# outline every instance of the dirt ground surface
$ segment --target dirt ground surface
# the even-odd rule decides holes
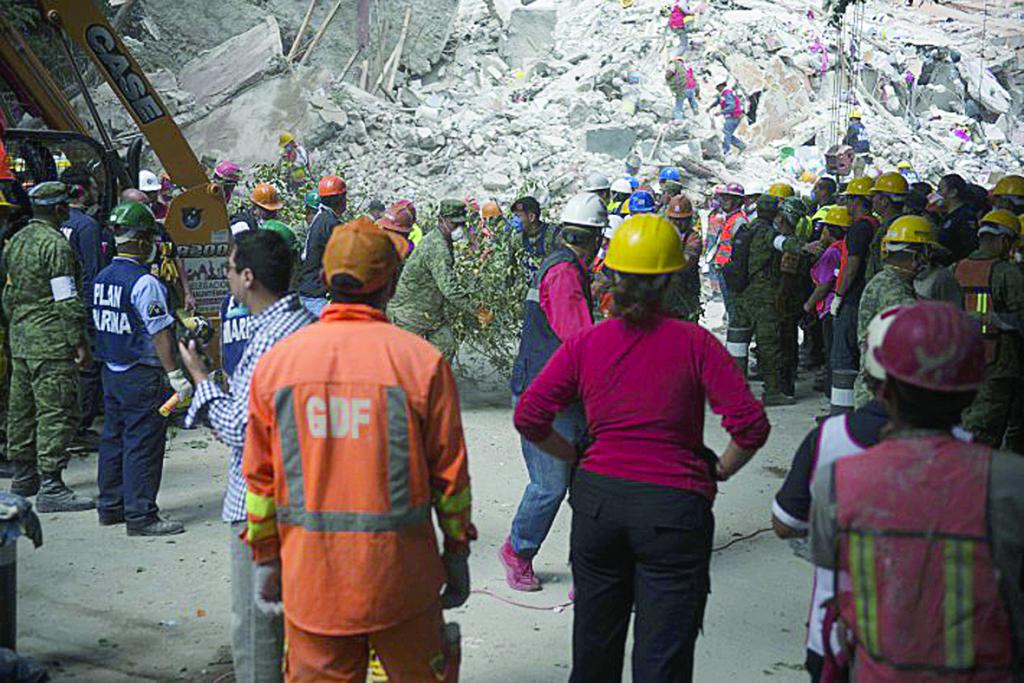
[[[55,681],[231,681],[228,528],[220,520],[221,499],[226,482],[227,450],[206,430],[179,431],[170,439],[159,502],[164,513],[187,524],[186,534],[168,538],[127,538],[123,527],[99,527],[94,512],[43,516],[45,544],[36,551],[24,540],[19,545],[19,651],[46,663]],[[474,589],[488,592],[474,594],[465,607],[446,614],[461,624],[463,636],[462,680],[472,682],[551,682],[567,680],[571,658],[572,608],[550,609],[567,603],[571,579],[567,562],[570,512],[566,504],[534,565],[546,585],[540,593],[524,594],[508,590],[496,556],[527,479],[506,391],[466,380],[461,388],[474,491],[474,518],[480,534],[471,559]],[[811,580],[811,567],[768,531],[715,553],[712,568],[712,589],[703,636],[697,643],[697,681],[805,681],[803,643]],[[825,404],[810,392],[808,377],[802,382],[799,405],[769,410],[773,428],[768,444],[736,479],[725,484],[715,505],[716,547],[769,526],[771,499],[787,470],[791,456]],[[96,455],[73,460],[66,478],[78,490],[95,495]],[[707,443],[718,453],[728,442],[716,416],[709,413],[706,427]],[[535,610],[504,603],[498,597],[529,605]],[[623,680],[630,680],[628,652]]]

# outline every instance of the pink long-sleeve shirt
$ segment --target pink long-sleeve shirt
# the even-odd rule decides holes
[[[681,488],[713,499],[717,488],[708,462],[698,455],[703,447],[705,401],[722,419],[723,426],[741,448],[760,448],[771,430],[762,405],[754,398],[740,370],[721,343],[699,325],[662,317],[651,328],[640,330],[618,319],[603,322],[564,342],[518,401],[514,418],[516,429],[530,441],[541,441],[550,436],[555,415],[577,401],[582,400],[593,442],[579,466],[600,475]]]
[[[556,336],[562,342],[594,324],[584,290],[589,284],[580,278],[580,270],[573,263],[557,263],[547,270],[539,286],[539,304]]]

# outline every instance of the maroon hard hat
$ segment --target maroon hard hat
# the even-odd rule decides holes
[[[882,345],[874,351],[875,357],[888,376],[916,387],[938,392],[964,392],[976,390],[981,386],[985,367],[985,355],[979,324],[950,303],[936,301],[923,301],[902,309],[889,327]]]
[[[741,184],[737,183],[728,183],[725,187],[720,193],[721,194],[732,195],[741,197],[745,196],[745,192],[744,188]]]

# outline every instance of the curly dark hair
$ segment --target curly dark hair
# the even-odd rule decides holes
[[[656,321],[662,311],[662,300],[670,280],[671,275],[643,275],[619,273],[613,273],[611,316],[624,320],[628,325],[641,328],[650,326]]]

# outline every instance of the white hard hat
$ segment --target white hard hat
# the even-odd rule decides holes
[[[607,176],[598,172],[593,172],[587,178],[584,190],[588,192],[597,192],[607,190],[610,188],[610,181]]]
[[[904,307],[899,304],[885,309],[874,317],[869,323],[866,342],[865,369],[869,376],[883,382],[886,378],[886,372],[875,356],[875,351],[882,346],[887,331]]]
[[[563,210],[561,218],[563,224],[584,227],[602,229],[608,225],[608,217],[607,208],[598,196],[590,192],[583,192],[575,195],[570,199]]]
[[[633,190],[632,186],[627,178],[619,178],[611,183],[610,190],[613,192],[624,194],[632,194]]]
[[[604,229],[603,234],[604,238],[609,240],[613,238],[615,233],[625,220],[625,217],[617,215],[610,215],[608,218],[608,226]]]
[[[144,192],[159,191],[161,188],[161,184],[157,176],[151,171],[143,169],[139,171],[138,184],[138,189]]]

